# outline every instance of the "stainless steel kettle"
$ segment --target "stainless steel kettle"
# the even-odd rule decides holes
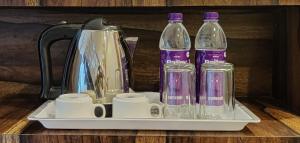
[[[116,26],[106,25],[104,18],[99,18],[88,21],[86,24],[63,24],[52,27],[46,30],[41,34],[39,42],[39,48],[40,60],[42,75],[42,98],[53,99],[63,93],[75,92],[82,93],[88,93],[95,96],[96,100],[101,103],[111,103],[113,97],[117,94],[127,92],[129,91],[129,77],[132,62],[126,42],[124,40],[122,32],[120,28]],[[51,66],[50,47],[55,42],[64,39],[73,39],[69,47],[67,54],[62,82],[60,86],[53,86],[52,70]]]

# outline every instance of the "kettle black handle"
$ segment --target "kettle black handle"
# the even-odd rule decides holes
[[[41,72],[42,85],[41,94],[41,98],[52,99],[56,97],[60,94],[61,94],[61,90],[60,87],[54,87],[53,84],[52,66],[51,59],[50,48],[52,44],[58,41],[63,40],[72,40],[81,27],[83,25],[79,24],[61,24],[63,25],[59,25],[53,26],[43,31],[39,38],[38,46],[40,62]],[[72,47],[75,45],[71,45],[68,47]]]

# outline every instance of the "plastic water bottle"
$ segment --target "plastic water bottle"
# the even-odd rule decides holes
[[[204,15],[204,23],[199,30],[196,36],[195,42],[196,56],[195,54],[196,70],[196,100],[201,103],[201,98],[200,94],[201,94],[200,88],[201,72],[201,66],[203,63],[212,62],[225,62],[226,54],[226,50],[227,46],[226,37],[223,30],[219,24],[218,22],[219,16],[220,15],[216,12],[206,12]],[[207,97],[209,98],[204,100],[206,100],[206,104],[208,103],[212,106],[216,105],[214,103],[218,104],[222,97]]]
[[[190,62],[189,55],[191,44],[191,43],[188,32],[182,23],[183,19],[183,14],[181,13],[169,13],[168,18],[168,25],[167,25],[162,33],[159,44],[160,52],[160,99],[162,102],[162,96],[164,80],[163,78],[164,64],[173,62],[174,63],[188,63]]]

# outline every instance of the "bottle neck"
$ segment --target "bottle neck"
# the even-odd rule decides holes
[[[182,20],[168,20],[169,23],[182,23]]]
[[[218,22],[220,20],[216,19],[209,19],[205,20],[202,21],[206,22]]]

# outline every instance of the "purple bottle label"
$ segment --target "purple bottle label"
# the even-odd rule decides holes
[[[206,100],[206,105],[219,106],[223,104],[223,97],[222,92],[221,92],[223,88],[216,84],[214,87],[214,93],[213,91],[209,91],[208,93],[202,93],[206,91],[199,91],[202,90],[201,86],[205,86],[204,83],[200,83],[201,81],[201,77],[203,77],[203,75],[201,73],[201,66],[203,63],[214,62],[225,62],[226,56],[226,51],[224,50],[217,51],[207,50],[196,50],[196,75],[196,99],[197,103],[204,103],[203,99],[204,100]],[[212,75],[206,75],[212,79],[215,79],[221,81],[223,81],[223,78],[221,74],[216,73]],[[206,94],[208,96],[206,97],[201,97],[201,95],[205,95]]]
[[[184,63],[188,63],[190,62],[189,55],[189,50],[172,51],[170,50],[160,50],[160,82],[160,101],[162,101],[163,86],[164,82],[164,64],[167,63],[172,63],[170,62],[178,63],[182,62]]]

